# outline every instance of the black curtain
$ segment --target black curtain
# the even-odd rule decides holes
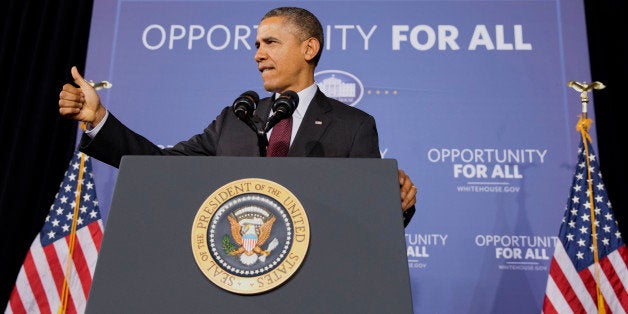
[[[0,141],[2,148],[0,163],[0,311],[4,311],[18,272],[32,241],[41,228],[74,150],[77,127],[77,123],[60,118],[58,111],[58,95],[63,84],[71,79],[69,72],[71,65],[77,65],[82,72],[84,67],[93,4],[91,0],[41,0],[37,1],[23,0],[2,1],[0,17],[0,68],[4,83],[0,84]]]
[[[80,71],[84,70],[93,0],[63,0],[49,1],[9,0],[3,1],[1,13],[0,67],[4,83],[0,85],[2,105],[0,109],[0,142],[3,146],[0,163],[0,309],[4,309],[17,275],[29,246],[42,225],[75,146],[77,124],[60,118],[57,110],[58,94],[62,85],[71,79],[69,68],[76,64]],[[606,186],[625,240],[628,234],[628,214],[626,208],[627,172],[620,150],[626,143],[625,131],[621,132],[622,120],[620,106],[624,105],[621,96],[623,76],[628,74],[625,58],[628,54],[624,46],[628,36],[626,24],[627,11],[622,1],[584,0],[585,6],[591,64],[592,80],[604,82],[607,88],[594,94],[598,152]],[[578,81],[584,78],[570,78]]]
[[[601,82],[607,85],[605,89],[593,92],[595,115],[594,126],[597,132],[598,157],[608,195],[612,203],[613,211],[618,221],[624,242],[628,241],[628,195],[623,193],[628,193],[628,167],[623,152],[628,145],[626,126],[625,113],[627,103],[625,94],[628,89],[626,77],[628,73],[628,50],[626,46],[628,39],[628,11],[625,1],[603,0],[584,0],[592,80]]]

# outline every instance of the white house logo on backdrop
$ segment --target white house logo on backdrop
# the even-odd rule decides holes
[[[544,163],[548,153],[548,149],[530,148],[430,148],[427,153],[427,157],[430,163],[451,164],[451,170],[450,174],[456,180],[465,182],[456,187],[458,192],[491,193],[516,193],[520,191],[520,183],[524,178],[525,170],[530,167],[535,167]]]
[[[361,99],[364,93],[364,88],[362,82],[357,77],[350,73],[338,70],[326,70],[315,73],[315,80],[318,86],[324,94],[331,98],[338,100],[351,106],[356,106]]]

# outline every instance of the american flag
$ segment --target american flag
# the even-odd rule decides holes
[[[103,233],[103,226],[97,200],[91,166],[91,158],[77,151],[71,161],[42,229],[33,242],[20,270],[5,313],[49,313],[60,312],[69,254],[75,202],[79,183],[82,187],[77,218],[74,248],[67,278],[67,306],[64,310],[69,313],[83,313],[85,309]],[[79,173],[81,162],[81,155],[85,156],[83,178],[79,181]]]
[[[604,186],[600,169],[593,147],[589,143],[587,152],[581,140],[578,152],[578,161],[558,238],[556,242],[554,255],[550,267],[543,307],[543,313],[598,313],[598,299],[602,300],[599,312],[614,313],[624,313],[628,311],[628,272],[627,268],[628,260],[627,247],[623,241]],[[597,236],[597,245],[599,264],[595,265],[594,244],[595,233]],[[587,158],[591,175],[592,196],[589,190],[589,185],[587,169]],[[594,215],[590,213],[594,207]],[[595,232],[591,229],[595,226]]]

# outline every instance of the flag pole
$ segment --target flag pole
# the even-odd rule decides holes
[[[66,264],[66,270],[62,287],[62,292],[60,306],[58,312],[60,314],[66,313],[69,294],[69,284],[71,273],[71,269],[76,237],[76,227],[78,216],[78,210],[80,206],[81,195],[85,161],[85,154],[80,152],[81,156],[79,167],[75,201],[71,229],[68,246],[68,256]],[[86,130],[86,124],[82,121],[80,124],[80,128],[84,131]]]
[[[590,163],[589,158],[585,158],[586,162],[588,189],[590,208],[591,225],[593,244],[594,267],[598,313],[605,314],[604,298],[600,290],[600,266],[599,261],[598,238],[596,227],[595,206]],[[583,145],[585,152],[585,156],[589,157],[589,152],[588,143],[592,142],[591,138],[588,132],[592,121],[587,115],[587,107],[589,100],[588,93],[594,89],[598,90],[606,87],[600,82],[595,82],[588,84],[585,82],[581,83],[573,81],[569,81],[568,86],[580,92],[582,111],[578,122],[576,128],[580,133],[583,141]]]

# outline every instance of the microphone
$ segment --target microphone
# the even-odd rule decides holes
[[[269,117],[264,130],[264,134],[274,127],[280,120],[291,117],[293,113],[298,106],[299,98],[296,92],[289,90],[278,96],[275,100],[272,106],[273,114]]]
[[[247,124],[253,131],[257,133],[258,129],[253,120],[253,113],[259,101],[259,96],[255,91],[249,90],[240,95],[234,102],[232,106],[232,109],[234,113],[239,119]]]

